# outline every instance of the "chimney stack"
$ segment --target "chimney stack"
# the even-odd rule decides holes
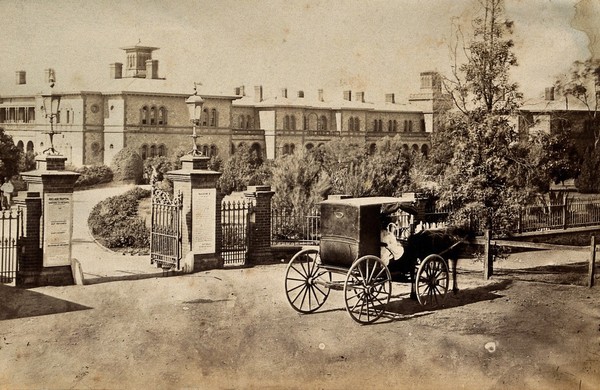
[[[158,79],[158,60],[147,60],[146,63],[146,78],[149,79]]]
[[[282,88],[281,91],[281,97],[283,98],[287,98],[287,88]]]
[[[299,90],[297,94],[298,98],[304,98],[304,91],[300,90]]]
[[[245,96],[245,85],[244,87],[243,85],[239,87],[240,91],[240,95],[243,96]]]
[[[363,103],[364,103],[365,99],[364,98],[364,92],[357,92],[356,95],[356,101]]]
[[[254,94],[254,100],[256,103],[264,101],[263,100],[263,90],[262,86],[255,86],[254,89],[255,93]]]
[[[44,79],[46,83],[56,83],[55,72],[53,68],[49,68],[44,70]]]
[[[241,91],[240,92],[240,87],[236,87],[235,89],[234,87],[234,95],[239,96]]]
[[[21,70],[22,71],[16,71],[16,84],[18,85],[22,85],[26,84],[26,72]]]
[[[122,78],[122,74],[123,64],[118,62],[116,63],[110,64],[110,78],[113,79],[120,79]]]
[[[545,89],[545,100],[552,101],[555,99],[554,88],[555,87],[548,87],[546,88]]]
[[[351,101],[352,100],[351,97],[352,93],[349,89],[348,91],[344,91],[343,94],[343,99],[347,101]]]
[[[385,94],[385,101],[386,103],[390,103],[395,104],[395,97],[394,93],[387,93],[389,94]]]
[[[323,89],[318,89],[318,101],[323,102],[324,100],[324,96],[323,92],[324,93]]]

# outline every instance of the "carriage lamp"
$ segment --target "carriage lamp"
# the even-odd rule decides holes
[[[53,141],[53,136],[62,132],[55,131],[53,126],[54,120],[58,115],[61,98],[61,95],[54,93],[53,87],[55,82],[54,71],[50,69],[50,75],[49,79],[50,87],[50,93],[44,94],[41,95],[43,100],[43,109],[46,118],[49,118],[50,124],[50,131],[42,132],[49,135],[50,139],[50,147],[42,152],[45,154],[50,154],[57,155],[60,153],[54,148]]]
[[[197,126],[199,126],[202,113],[202,109],[204,101],[201,96],[197,95],[197,83],[194,83],[194,94],[189,97],[186,101],[188,108],[193,132],[191,136],[193,140],[193,150],[189,153],[193,156],[202,156],[202,152],[197,148],[196,140],[198,137],[196,130]]]

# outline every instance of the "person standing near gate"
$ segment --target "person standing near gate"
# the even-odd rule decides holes
[[[0,188],[0,190],[2,193],[2,209],[10,209],[12,204],[12,199],[14,191],[14,187],[9,178],[7,177],[6,177],[4,182]]]

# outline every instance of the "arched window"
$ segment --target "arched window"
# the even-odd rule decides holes
[[[290,149],[289,147],[290,153],[290,154],[294,154],[295,150],[295,144],[290,144]]]
[[[203,111],[202,120],[201,119],[202,126],[207,126],[208,123],[209,111],[206,107]]]
[[[393,124],[392,120],[389,120],[388,123],[388,132],[392,132],[393,130]]]
[[[350,117],[349,120],[348,130],[351,132],[355,131],[354,130],[354,118],[352,117]]]
[[[308,120],[306,116],[303,116],[303,130],[308,130]]]
[[[423,144],[421,147],[421,151],[422,155],[426,157],[428,156],[429,148],[427,144]]]
[[[24,150],[24,145],[23,141],[19,140],[21,141],[18,141],[17,146],[18,149],[22,151]]]
[[[371,155],[375,154],[375,153],[377,149],[377,147],[375,143],[371,143],[373,144],[370,144],[369,150],[369,154]]]
[[[262,157],[262,152],[260,144],[256,143],[253,143],[250,148],[250,152],[252,153],[252,152],[256,153],[257,158],[258,157]]]
[[[156,147],[155,145],[151,145],[150,148],[149,157],[156,157]]]
[[[307,143],[305,146],[305,148],[307,151],[311,151],[314,147],[315,146],[311,143]]]
[[[419,152],[419,148],[417,144],[413,144],[412,147],[412,152],[417,153]]]
[[[156,114],[156,109],[153,105],[150,110],[150,125],[152,125],[156,124],[156,118],[157,112]]]
[[[203,144],[205,145],[202,145],[202,152],[204,156],[208,156],[209,154],[209,150],[210,150],[208,145],[207,144]]]
[[[409,151],[409,147],[408,144],[403,144],[402,148],[404,152],[408,152]]]
[[[143,144],[140,149],[140,154],[143,160],[145,160],[148,156],[148,146],[145,144]]]
[[[35,120],[35,108],[33,107],[29,107],[28,112],[28,122],[34,122]]]
[[[283,129],[285,130],[289,130],[290,128],[290,119],[289,115],[286,115],[284,118],[284,122]]]
[[[290,154],[290,148],[288,144],[284,144],[282,150],[283,154],[286,155]]]
[[[164,107],[160,107],[158,113],[158,125],[166,125],[167,121],[166,108]]]
[[[413,130],[413,122],[411,119],[409,122],[409,132],[412,132]]]
[[[214,144],[213,143],[210,147],[210,156],[217,156],[218,153],[218,149],[216,145]]]
[[[239,127],[240,129],[244,129],[245,127],[245,117],[244,115],[240,115],[239,120]]]
[[[397,120],[394,120],[393,123],[393,127],[392,131],[395,132],[397,132]]]
[[[322,117],[321,115],[321,131],[328,131],[327,122],[327,117],[323,115]]]
[[[230,153],[232,156],[235,152],[236,148],[234,144],[235,143],[231,143],[230,148]]]
[[[408,132],[408,121],[406,120],[404,120],[404,132]]]
[[[355,127],[355,131],[360,131],[360,119],[357,117],[355,117],[355,124],[354,122]]]
[[[26,150],[28,152],[33,152],[34,150],[34,145],[32,141],[28,141],[27,143]]]
[[[252,119],[250,115],[247,115],[246,118],[246,127],[249,129],[253,128],[252,121]]]
[[[426,130],[425,120],[423,119],[422,118],[420,122],[421,124],[421,132],[425,132]]]
[[[217,113],[216,109],[213,108],[211,111],[210,124],[211,127],[216,127],[217,125]]]
[[[143,126],[144,125],[148,124],[149,114],[148,107],[144,105],[140,111],[140,122]]]
[[[294,115],[291,115],[290,120],[291,118],[291,130],[294,131],[296,130],[296,119]]]
[[[165,156],[166,154],[166,148],[164,144],[162,144],[158,146],[158,152],[157,150],[158,156]]]

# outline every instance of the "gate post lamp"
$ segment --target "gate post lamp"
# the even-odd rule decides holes
[[[189,153],[193,156],[202,156],[202,152],[197,148],[196,140],[198,136],[196,132],[196,129],[200,124],[201,117],[202,113],[202,109],[204,101],[201,96],[197,95],[197,83],[194,83],[194,94],[189,97],[186,101],[188,107],[190,118],[193,127],[193,134],[190,136],[193,140],[193,150]]]
[[[54,76],[52,75],[50,79],[50,87],[51,89],[49,94],[42,94],[43,104],[43,109],[46,118],[49,118],[50,124],[50,131],[44,132],[42,134],[48,134],[50,138],[50,147],[42,152],[45,154],[56,155],[60,154],[54,147],[53,142],[53,138],[55,134],[61,134],[61,132],[55,131],[53,127],[54,120],[58,115],[61,97],[61,95],[54,93],[53,89],[54,85]]]

